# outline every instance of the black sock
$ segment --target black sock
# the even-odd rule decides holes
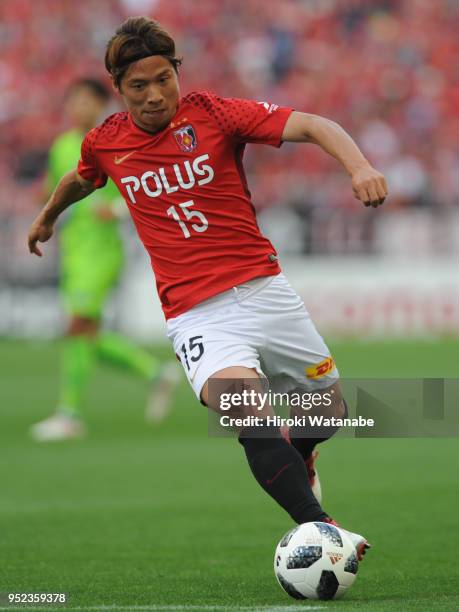
[[[314,431],[310,431],[311,437],[304,437],[305,433],[304,428],[296,427],[292,426],[289,430],[289,437],[292,445],[300,454],[303,458],[305,460],[309,459],[316,445],[327,440],[335,434],[339,427],[331,428],[316,428],[317,432],[319,436],[314,437]],[[348,415],[348,408],[345,400],[343,398],[343,402],[345,410],[344,414],[342,418],[346,418]],[[322,431],[322,436],[318,433]]]
[[[272,437],[260,437],[262,427],[253,428],[248,427],[243,429],[239,437],[239,442],[243,445],[251,471],[262,488],[289,513],[298,524],[313,521],[322,521],[328,517],[321,507],[312,492],[309,482],[304,460],[292,446],[280,436],[279,428],[265,427],[264,433]]]
[[[294,447],[304,460],[309,459],[316,445],[322,442],[327,440],[329,438],[304,438],[298,437],[295,433],[294,428],[290,429],[289,433],[291,444]]]

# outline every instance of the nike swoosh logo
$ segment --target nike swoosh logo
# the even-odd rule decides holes
[[[121,157],[115,156],[114,161],[115,164],[118,165],[120,164],[132,155],[138,151],[132,151]]]

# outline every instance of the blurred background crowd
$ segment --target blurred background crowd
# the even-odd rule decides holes
[[[145,13],[159,19],[175,36],[184,61],[181,78],[183,93],[193,89],[211,89],[223,95],[269,100],[335,119],[351,132],[375,165],[387,173],[391,189],[390,207],[434,207],[439,214],[456,206],[459,195],[459,21],[459,3],[453,0],[281,0],[201,0],[192,3],[187,0],[86,0],[76,3],[71,0],[13,0],[0,3],[0,116],[1,128],[0,175],[3,187],[0,203],[2,214],[25,214],[37,206],[33,187],[42,175],[50,142],[65,126],[62,107],[66,87],[77,77],[89,74],[107,79],[103,64],[104,46],[118,24],[129,14]],[[335,162],[313,147],[289,146],[280,154],[260,146],[249,153],[248,166],[254,200],[259,209],[275,206],[291,206],[299,216],[323,215],[334,209],[354,215],[362,213]],[[304,244],[305,249],[321,246]]]
[[[66,88],[78,76],[97,76],[108,82],[103,63],[105,44],[121,21],[130,15],[146,14],[159,20],[176,38],[179,54],[184,57],[181,73],[182,93],[206,88],[223,95],[267,100],[334,119],[352,134],[372,163],[387,176],[391,196],[384,211],[365,210],[353,197],[349,179],[336,162],[312,145],[284,145],[280,152],[269,147],[248,147],[246,166],[255,206],[260,212],[261,226],[269,232],[281,252],[309,254],[408,254],[450,254],[459,252],[459,36],[459,1],[449,0],[197,0],[5,0],[0,3],[0,182],[0,254],[3,260],[0,277],[28,278],[30,268],[24,246],[25,231],[41,202],[40,186],[50,143],[66,126],[62,110]],[[112,112],[122,108],[119,100],[113,98]]]

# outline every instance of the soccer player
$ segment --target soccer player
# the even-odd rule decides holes
[[[106,186],[93,194],[66,216],[60,230],[60,248],[61,256],[60,287],[65,309],[70,319],[62,350],[60,387],[57,411],[50,417],[32,426],[31,435],[39,441],[57,440],[78,437],[84,432],[81,410],[82,396],[96,359],[100,359],[131,371],[152,384],[146,416],[158,420],[164,417],[168,409],[170,396],[177,374],[175,363],[161,365],[154,357],[119,334],[100,331],[100,320],[104,306],[121,273],[123,261],[123,252],[119,226],[119,192],[111,180]],[[86,133],[94,127],[104,111],[110,98],[109,90],[99,80],[84,78],[72,83],[66,98],[66,113],[73,127],[55,140],[50,150],[46,186],[48,194],[55,188],[63,174],[74,168],[79,159],[82,141]]]
[[[150,255],[159,294],[167,322],[167,331],[197,397],[210,408],[219,412],[218,396],[211,391],[214,382],[251,391],[260,389],[265,375],[287,392],[299,386],[326,394],[333,398],[327,414],[342,417],[346,411],[339,387],[338,371],[321,336],[317,332],[303,304],[282,273],[274,246],[259,232],[241,160],[247,143],[266,144],[279,147],[283,141],[315,144],[337,159],[348,173],[355,196],[367,206],[377,207],[385,201],[387,189],[384,177],[371,166],[349,135],[333,121],[269,103],[219,97],[213,93],[196,91],[180,97],[178,79],[180,59],[176,57],[174,40],[156,21],[141,17],[126,20],[107,44],[105,63],[114,85],[126,104],[127,112],[114,114],[84,138],[78,168],[64,175],[50,199],[29,230],[29,252],[42,256],[38,243],[50,239],[57,218],[64,209],[105,185],[108,176],[114,181],[126,202],[140,237]],[[256,481],[299,523],[314,521],[333,522],[314,494],[314,446],[328,436],[290,428],[287,439],[263,417],[261,427],[242,426],[238,434]],[[360,559],[368,544],[363,536],[349,532]],[[247,416],[257,414],[258,405],[239,408]],[[260,413],[265,418],[272,410],[266,406]]]

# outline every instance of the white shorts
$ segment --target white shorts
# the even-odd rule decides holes
[[[220,370],[234,366],[242,366],[256,370],[270,381],[270,387],[274,392],[284,393],[300,388],[312,391],[327,388],[338,380],[339,374],[328,349],[315,327],[301,299],[282,273],[276,276],[258,278],[233,288],[209,299],[167,322],[167,333],[173,344],[174,350],[181,361],[189,381],[199,400],[203,386],[210,377]]]

